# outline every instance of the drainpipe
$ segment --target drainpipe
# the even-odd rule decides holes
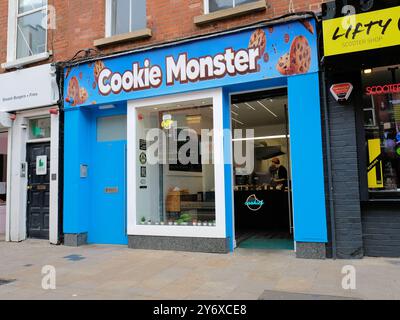
[[[331,224],[332,251],[332,255],[333,259],[337,259],[336,237],[335,228],[335,213],[333,199],[333,192],[332,169],[331,146],[330,136],[329,115],[328,109],[326,85],[326,80],[325,67],[323,67],[321,72],[322,82],[322,86],[323,104],[324,112],[325,136],[327,163],[328,187],[329,209]]]

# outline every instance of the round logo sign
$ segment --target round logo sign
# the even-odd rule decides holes
[[[142,152],[141,154],[140,152],[139,159],[139,160],[142,165],[146,164],[147,160],[147,158],[146,153]]]
[[[264,205],[264,201],[262,200],[257,199],[256,195],[253,194],[248,197],[245,203],[245,204],[250,210],[254,211],[258,211]]]

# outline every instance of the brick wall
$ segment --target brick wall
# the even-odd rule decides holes
[[[356,130],[356,102],[354,99],[357,94],[353,94],[351,100],[346,103],[337,103],[329,92],[330,86],[334,83],[339,83],[347,81],[351,82],[355,85],[354,92],[358,92],[359,88],[355,84],[359,82],[359,75],[346,74],[333,76],[328,74],[329,79],[327,86],[329,121],[329,131],[332,157],[331,161],[332,165],[332,175],[334,210],[335,218],[336,252],[338,258],[360,258],[364,255],[363,250],[362,228],[360,199],[357,145],[356,141],[357,137]],[[328,247],[330,248],[331,242]]]
[[[363,206],[362,214],[363,236],[365,256],[369,256],[400,257],[400,205],[398,204],[369,204]]]
[[[210,33],[248,24],[289,13],[290,0],[266,0],[269,6],[266,11],[246,15],[238,18],[234,18],[200,27],[196,26],[193,21],[194,17],[203,14],[203,0],[147,0],[147,15],[148,27],[152,29],[153,36],[149,39],[124,43],[123,45],[109,46],[102,49],[102,53],[109,53],[163,42],[190,36]],[[56,30],[49,30],[48,39],[49,50],[54,51],[50,61],[61,61],[69,59],[80,49],[93,47],[93,40],[105,37],[105,0],[49,0],[49,4],[53,5],[56,9]],[[0,0],[0,63],[6,62],[7,25],[8,0]],[[292,0],[295,11],[311,11],[319,12],[323,1],[319,0]],[[5,71],[0,68],[0,73]]]

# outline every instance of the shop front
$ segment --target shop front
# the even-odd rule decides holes
[[[0,220],[0,234],[4,232],[5,240],[18,242],[29,238],[44,239],[48,240],[53,244],[58,244],[60,239],[58,197],[59,192],[58,181],[59,123],[58,106],[59,94],[54,66],[49,64],[5,73],[0,75]]]
[[[237,226],[256,225],[255,221],[265,220],[268,225],[281,211],[283,216],[277,219],[288,221],[287,231],[298,255],[324,257],[327,238],[319,88],[316,24],[311,18],[272,25],[261,25],[162,46],[69,65],[65,70],[64,102],[65,106],[64,221],[65,244],[104,243],[123,244],[133,248],[216,252],[220,253],[232,251],[238,244]],[[267,176],[268,166],[273,166],[274,182]],[[303,167],[313,168],[305,173]],[[247,208],[249,213],[243,214],[243,208]]]
[[[333,254],[341,258],[359,258],[363,256],[400,256],[400,85],[400,7],[398,2],[376,3],[372,6],[362,6],[354,7],[354,15],[341,17],[341,1],[328,3],[328,8],[337,10],[327,10],[323,24],[326,84],[329,127],[330,162],[332,167],[331,198],[333,204],[331,208],[332,242]]]

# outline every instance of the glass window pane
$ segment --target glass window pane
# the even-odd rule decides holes
[[[387,192],[400,191],[400,89],[398,71],[393,67],[376,68],[369,74],[363,74],[364,97],[363,95],[364,125],[366,140],[366,149],[367,165],[368,187],[370,191],[377,192]]]
[[[209,12],[213,12],[224,9],[232,8],[233,6],[233,0],[209,0]]]
[[[144,0],[132,0],[131,13],[132,18],[131,23],[131,31],[139,30],[142,29],[146,28],[147,23],[146,8],[146,1]]]
[[[235,6],[236,6],[248,3],[259,1],[260,0],[234,0],[235,2]]]
[[[42,7],[47,5],[47,0],[19,0],[18,5],[18,12],[19,14],[30,11],[36,9],[38,9]]]
[[[43,22],[46,23],[46,11],[41,11],[31,14],[18,18],[17,45],[17,59],[30,56],[37,54],[42,53],[46,51],[46,38],[47,34],[46,30],[43,26]]]
[[[130,31],[130,24],[129,26],[130,18],[130,0],[113,0],[112,3],[112,35],[127,33]]]
[[[126,115],[120,115],[118,116],[101,117],[97,119],[97,141],[100,142],[126,140],[127,128],[127,123],[126,125],[127,120]]]
[[[215,180],[213,158],[213,112],[210,100],[204,101],[195,101],[169,106],[151,107],[140,109],[140,119],[137,125],[137,191],[137,224],[150,225],[212,227],[216,226],[215,203]]]
[[[29,120],[29,138],[30,140],[37,139],[50,138],[51,134],[51,122],[49,117],[45,118],[33,119]]]

